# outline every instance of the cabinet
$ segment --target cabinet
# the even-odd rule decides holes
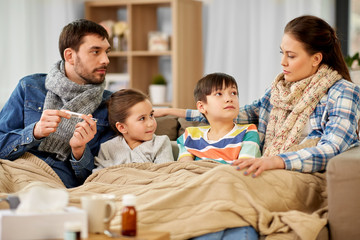
[[[182,108],[195,108],[195,101],[193,95],[193,90],[197,82],[203,75],[202,25],[202,6],[201,2],[192,0],[102,0],[100,1],[89,1],[85,2],[85,18],[99,23],[105,20],[110,20],[117,21],[125,16],[129,31],[127,39],[127,45],[126,50],[120,51],[111,51],[109,54],[110,61],[108,73],[127,73],[129,80],[129,87],[138,89],[148,94],[152,77],[158,74],[163,74],[167,81],[167,90],[168,94],[167,101],[161,106],[168,106]],[[166,26],[170,36],[170,45],[169,50],[163,51],[148,51],[148,36],[149,32],[158,31],[162,31],[161,26]],[[159,14],[165,12],[167,23],[162,23]]]

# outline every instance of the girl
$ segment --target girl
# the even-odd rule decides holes
[[[109,123],[112,128],[118,135],[118,136],[102,144],[98,155],[95,159],[96,170],[107,167],[125,163],[143,163],[148,162],[161,163],[174,161],[170,141],[166,135],[162,136],[157,136],[154,134],[157,124],[153,114],[152,104],[146,95],[139,91],[132,89],[122,89],[112,94],[107,103]]]

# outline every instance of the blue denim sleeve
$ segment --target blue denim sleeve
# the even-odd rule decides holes
[[[86,179],[92,172],[95,166],[94,163],[94,157],[88,145],[87,144],[83,155],[80,160],[76,160],[72,154],[71,155],[70,164],[71,162],[72,167],[77,178],[78,179],[82,182],[84,182]]]
[[[1,150],[0,154],[0,158],[12,160],[16,159],[32,148],[36,147],[40,144],[41,140],[36,140],[33,135],[33,130],[35,123],[33,124],[28,126],[24,129],[20,131],[13,131],[7,134],[0,134]],[[8,140],[3,141],[3,135],[8,135],[4,138]]]
[[[33,135],[33,130],[36,122],[34,122],[26,126],[25,127],[24,120],[24,93],[23,86],[20,84],[23,82],[19,82],[9,99],[3,108],[0,113],[0,158],[12,160],[16,159],[30,149],[40,144],[41,140],[36,140]]]

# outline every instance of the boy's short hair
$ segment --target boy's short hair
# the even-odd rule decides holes
[[[93,34],[97,35],[105,39],[109,40],[109,36],[105,28],[98,24],[92,21],[84,19],[79,19],[70,23],[64,27],[60,35],[59,40],[59,50],[62,60],[64,60],[64,50],[67,48],[71,48],[78,52],[80,46],[83,42],[83,37],[88,35]]]
[[[225,88],[235,86],[237,91],[239,89],[238,88],[236,80],[231,76],[227,74],[223,73],[213,73],[205,76],[198,81],[196,86],[194,90],[194,97],[196,102],[201,101],[206,103],[207,101],[207,96],[211,94],[214,90],[215,91],[223,89],[223,85],[225,82]]]

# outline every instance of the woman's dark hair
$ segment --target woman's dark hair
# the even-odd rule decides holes
[[[225,82],[225,88],[235,86],[238,91],[238,87],[235,79],[231,76],[224,73],[213,73],[205,76],[198,81],[196,86],[194,90],[194,97],[196,102],[199,101],[207,102],[207,100],[206,96],[210,95],[213,91],[215,91],[223,89],[223,85]]]
[[[290,21],[285,27],[284,32],[292,35],[297,40],[303,44],[306,51],[311,55],[312,55],[318,52],[321,52],[323,56],[322,63],[326,64],[330,67],[338,72],[345,80],[351,81],[351,79],[348,68],[345,62],[344,57],[341,51],[341,47],[340,42],[333,28],[326,22],[320,18],[313,16],[308,15],[304,15],[296,18]]]
[[[107,102],[109,124],[114,131],[121,135],[121,133],[117,130],[116,125],[117,121],[124,124],[129,115],[129,109],[138,103],[150,99],[145,94],[138,90],[132,89],[121,89],[121,90],[114,92],[111,96]]]
[[[77,52],[80,46],[83,42],[83,37],[92,34],[98,35],[104,39],[109,39],[109,36],[105,28],[98,24],[89,20],[83,19],[79,19],[70,23],[64,27],[60,35],[59,40],[59,50],[62,60],[64,60],[64,51],[67,47],[73,49]]]

